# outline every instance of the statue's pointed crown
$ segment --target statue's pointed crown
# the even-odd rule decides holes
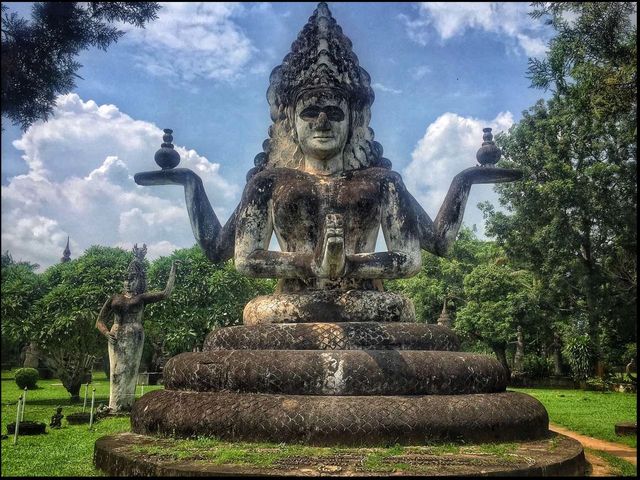
[[[281,65],[273,70],[270,77],[270,85],[267,95],[271,107],[291,106],[303,91],[313,89],[326,88],[340,90],[356,108],[372,105],[374,94],[370,84],[370,76],[359,64],[358,58],[352,50],[352,43],[348,37],[343,34],[342,29],[333,17],[326,3],[321,1],[291,47],[291,52],[286,55]],[[272,117],[278,112],[272,110]]]

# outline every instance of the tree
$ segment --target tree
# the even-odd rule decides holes
[[[75,78],[81,78],[76,73],[81,66],[74,58],[82,51],[93,46],[106,50],[109,45],[117,41],[124,33],[113,26],[113,22],[122,22],[143,28],[146,22],[156,19],[160,5],[154,2],[35,2],[30,22],[14,13],[9,14],[6,5],[2,5],[1,112],[24,130],[37,120],[47,120],[54,108],[57,95],[67,93],[75,87]]]
[[[540,101],[523,114],[522,120],[496,139],[504,154],[503,166],[523,170],[524,178],[521,182],[497,185],[500,201],[510,214],[505,214],[484,203],[488,234],[495,237],[513,262],[534,272],[544,288],[547,310],[554,324],[568,324],[585,331],[595,344],[597,358],[613,361],[622,354],[622,345],[636,341],[637,282],[636,235],[637,194],[636,123],[636,27],[630,22],[636,7],[631,2],[537,3],[533,17],[544,19],[556,29],[557,35],[550,41],[547,59],[530,61],[529,76],[534,87],[549,89],[553,93],[550,101]]]
[[[531,273],[525,270],[515,270],[499,258],[498,261],[479,265],[464,277],[464,290],[466,302],[458,312],[455,325],[456,332],[483,342],[491,348],[509,376],[510,372],[506,354],[507,346],[511,343],[518,326],[525,327],[536,323],[538,298],[537,284]]]
[[[9,252],[4,252],[1,258],[1,288],[2,292],[1,299],[1,310],[2,356],[3,362],[10,359],[6,358],[7,353],[19,354],[20,345],[30,341],[29,334],[27,327],[34,303],[45,294],[45,286],[40,276],[34,271],[38,268],[37,264],[22,261],[15,262]]]
[[[107,298],[122,290],[123,281],[126,277],[128,265],[132,259],[132,254],[119,248],[91,246],[83,255],[72,261],[51,266],[43,273],[43,280],[46,286],[46,294],[36,302],[28,321],[29,338],[36,340],[39,348],[44,354],[73,400],[78,400],[81,386],[91,373],[94,361],[106,348],[106,341],[94,326],[99,311]]]
[[[237,272],[230,261],[220,265],[212,264],[204,255],[200,247],[196,246],[189,249],[176,250],[172,255],[155,260],[149,269],[148,276],[150,289],[163,289],[168,276],[172,260],[181,260],[177,271],[175,287],[171,296],[165,301],[149,305],[145,311],[145,333],[152,345],[156,358],[162,353],[173,355],[201,347],[207,334],[214,328],[240,324],[242,320],[242,312],[246,303],[255,296],[274,292],[275,283],[271,280],[253,279]]]
[[[456,310],[464,304],[464,297],[463,282],[465,275],[472,271],[474,267],[497,255],[496,248],[493,242],[482,241],[478,239],[470,228],[463,226],[460,230],[455,243],[447,257],[439,257],[426,252],[422,252],[422,269],[415,277],[385,282],[388,290],[401,292],[412,300],[414,304],[418,321],[428,323],[435,323],[441,311],[446,297],[448,301],[449,312],[454,318]]]

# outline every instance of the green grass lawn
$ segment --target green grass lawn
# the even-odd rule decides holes
[[[63,418],[63,427],[57,430],[47,429],[48,433],[44,435],[19,437],[18,444],[14,446],[12,436],[2,441],[2,476],[101,476],[93,466],[92,459],[95,440],[102,436],[130,430],[129,418],[109,418],[96,423],[93,430],[89,430],[88,425],[69,426]],[[553,422],[584,434],[636,447],[636,437],[616,437],[612,426],[619,421],[634,421],[636,417],[636,394],[590,392],[570,390],[516,389],[538,398],[546,407]],[[25,413],[25,419],[49,423],[57,405],[63,406],[63,415],[82,411],[82,402],[71,404],[69,395],[58,380],[39,380],[37,390],[28,391]],[[6,425],[15,421],[17,400],[21,393],[13,378],[13,372],[2,371],[1,395],[2,407],[1,411],[2,433],[6,433]],[[108,402],[108,380],[102,372],[94,372],[94,385],[96,389],[96,404]],[[163,387],[157,386],[145,387],[145,392]]]
[[[562,426],[579,433],[596,438],[636,447],[637,436],[616,436],[614,427],[617,422],[633,422],[637,420],[637,394],[612,392],[603,392],[574,390],[509,388],[511,390],[528,394],[539,400],[546,407],[551,422]]]
[[[130,430],[130,423],[127,417],[106,419],[96,423],[93,430],[89,430],[88,425],[68,425],[64,418],[61,429],[49,429],[48,424],[57,406],[63,407],[63,416],[82,411],[83,401],[72,404],[68,393],[58,379],[38,381],[38,389],[28,391],[24,419],[43,422],[47,424],[47,435],[19,436],[17,445],[13,445],[13,435],[2,441],[1,475],[6,476],[97,476],[101,474],[93,467],[92,459],[95,440],[101,436]],[[1,411],[2,433],[7,434],[6,424],[15,422],[17,401],[21,393],[14,380],[12,371],[2,371],[1,392]],[[103,372],[95,371],[93,377],[96,390],[95,405],[108,403],[109,383]],[[145,386],[145,393],[153,389],[162,388],[161,386]],[[91,391],[90,389],[86,408],[89,412]],[[137,387],[137,394],[141,394],[141,387]],[[84,386],[80,393],[84,396]]]

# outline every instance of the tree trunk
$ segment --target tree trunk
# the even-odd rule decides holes
[[[523,372],[524,354],[524,340],[522,331],[521,327],[518,327],[517,334],[516,348],[513,365],[513,370],[517,372]]]
[[[83,383],[87,383],[86,380],[92,370],[86,368],[78,367],[74,368],[73,366],[67,365],[58,369],[59,377],[63,385],[70,395],[72,402],[78,402],[80,399],[80,391]]]
[[[71,397],[71,402],[78,402],[80,399],[80,391],[82,384],[81,378],[71,378],[62,381],[64,387],[69,393]]]
[[[600,314],[597,310],[598,302],[596,297],[597,281],[598,272],[597,272],[595,262],[593,258],[591,236],[592,227],[590,219],[584,218],[582,223],[584,238],[581,247],[581,254],[586,271],[586,277],[584,280],[584,292],[587,311],[588,325],[588,333],[596,348],[596,358],[592,359],[592,371],[596,368],[602,354],[598,338],[598,334],[600,318]]]
[[[552,358],[554,367],[554,372],[553,372],[555,376],[561,376],[562,374],[561,359],[561,353],[559,345],[558,347],[554,347]]]
[[[502,364],[506,371],[507,379],[510,379],[511,373],[507,360],[506,353],[506,349],[505,345],[492,345],[492,349],[493,349],[499,362]]]

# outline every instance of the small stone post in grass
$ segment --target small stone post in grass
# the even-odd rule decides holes
[[[90,417],[89,429],[91,429],[93,424],[94,415],[94,411],[95,391],[95,386],[92,390],[91,408]]]
[[[84,399],[82,412],[84,413],[86,408],[87,399],[88,387],[89,383],[85,383]]]
[[[18,400],[16,420],[14,434],[14,439],[13,444],[16,445],[17,441],[21,413],[22,397],[21,395]]]
[[[25,385],[22,403],[22,408],[20,418],[21,423],[24,419],[24,411],[26,402],[27,392],[27,388]]]

